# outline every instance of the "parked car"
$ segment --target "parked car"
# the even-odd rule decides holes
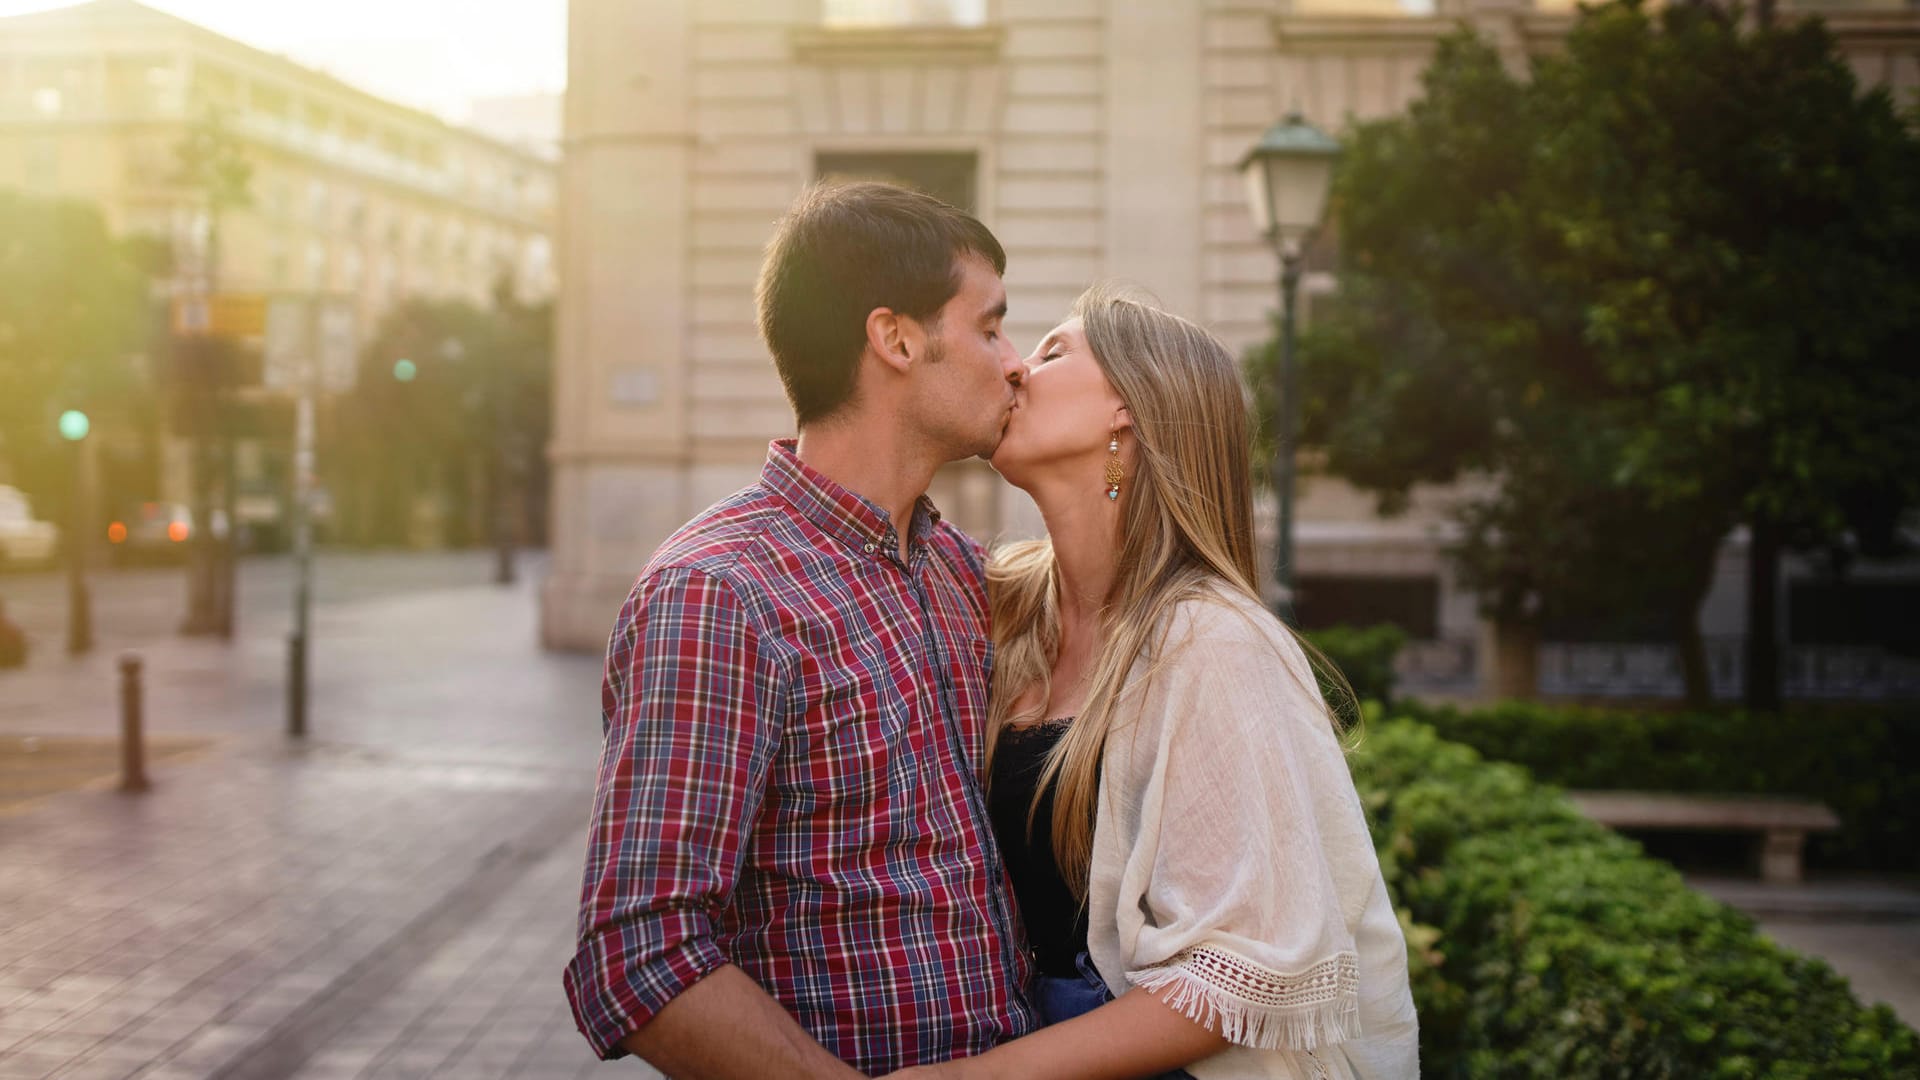
[[[12,486],[0,486],[0,567],[46,566],[56,559],[59,546],[60,530],[54,524],[36,519],[26,495]]]
[[[108,524],[106,535],[116,562],[129,563],[178,562],[186,560],[196,530],[192,510],[183,504],[159,502],[145,502],[134,507]],[[212,536],[223,539],[227,532],[227,522],[223,512],[216,508],[211,514]]]

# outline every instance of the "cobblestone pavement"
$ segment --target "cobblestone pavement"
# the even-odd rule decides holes
[[[153,791],[135,797],[97,786],[48,796],[0,817],[0,1078],[350,1077],[651,1075],[644,1069],[599,1065],[573,1027],[559,983],[568,956],[598,735],[597,660],[540,653],[533,640],[534,588],[480,585],[358,597],[317,609],[313,736],[295,745],[281,734],[282,627],[261,618],[230,646],[168,637],[136,640],[147,660],[151,731],[213,739],[210,751],[152,765]],[[101,736],[114,730],[112,655],[39,658],[24,671],[0,672],[0,734]]]
[[[172,637],[174,582],[163,575],[128,577],[105,648],[78,659],[43,650],[24,671],[0,671],[0,737],[108,738],[116,731],[115,651],[138,648],[147,663],[148,728],[156,737],[205,741],[207,749],[152,763],[153,791],[133,797],[96,783],[0,810],[0,1078],[340,1078],[657,1076],[634,1062],[600,1065],[574,1029],[558,980],[568,957],[598,737],[598,658],[541,653],[534,638],[536,561],[515,589],[489,587],[481,559],[386,556],[325,560],[315,623],[312,735],[294,745],[282,733],[285,611],[271,600],[281,568],[261,566],[240,637],[228,644]],[[1920,893],[1906,885],[1809,886],[1789,893],[1750,882],[1701,882],[1702,888],[1754,913],[1781,943],[1827,957],[1867,1000],[1889,1000],[1911,1023],[1920,1009]],[[44,596],[19,610],[44,635],[59,609]],[[6,578],[0,589],[19,596],[22,578]]]

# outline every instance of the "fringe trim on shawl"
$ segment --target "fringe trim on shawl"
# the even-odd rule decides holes
[[[1297,974],[1281,973],[1223,951],[1201,946],[1182,951],[1163,965],[1128,974],[1133,986],[1157,995],[1171,988],[1172,993],[1162,998],[1172,1007],[1235,1044],[1263,1050],[1307,1051],[1360,1037],[1357,958],[1354,952],[1341,952]]]

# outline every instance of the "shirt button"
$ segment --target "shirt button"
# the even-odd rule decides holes
[[[869,554],[874,554],[877,550],[877,545],[870,543],[864,544],[864,551]]]

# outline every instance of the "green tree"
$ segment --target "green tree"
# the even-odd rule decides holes
[[[59,411],[76,407],[95,414],[126,409],[140,381],[135,360],[149,334],[148,285],[131,247],[113,238],[97,208],[81,202],[38,198],[0,189],[0,460],[12,473],[12,481],[35,497],[38,513],[63,521],[71,488],[69,466],[54,426]]]
[[[251,205],[253,168],[242,140],[232,130],[225,112],[211,108],[192,124],[173,149],[176,161],[174,184],[188,193],[206,215],[207,227],[205,262],[200,267],[208,293],[217,292],[222,220],[228,212]]]
[[[1404,115],[1357,128],[1335,182],[1343,287],[1303,341],[1307,441],[1323,446],[1329,470],[1381,495],[1388,510],[1415,484],[1483,475],[1496,481],[1460,507],[1464,538],[1453,555],[1497,621],[1524,636],[1543,619],[1657,609],[1682,645],[1691,697],[1708,691],[1696,620],[1721,540],[1737,525],[1798,545],[1853,547],[1886,528],[1920,493],[1920,372],[1920,147],[1883,90],[1862,94],[1817,20],[1744,33],[1735,16],[1699,5],[1673,5],[1654,19],[1632,2],[1585,11],[1560,54],[1535,61],[1530,81],[1512,76],[1489,45],[1463,33],[1445,41],[1425,78],[1426,95]]]
[[[251,204],[252,167],[241,139],[231,129],[225,111],[209,108],[175,145],[176,171],[172,181],[199,209],[205,224],[203,247],[192,260],[175,259],[175,264],[188,268],[198,278],[197,291],[206,297],[219,294],[223,225],[227,213]],[[210,521],[214,487],[212,443],[219,429],[222,513],[229,523],[238,520],[235,434],[237,411],[227,386],[194,379],[190,412],[195,416],[193,435],[192,497],[197,519]],[[224,544],[216,544],[211,530],[196,530],[189,570],[189,611],[183,631],[188,633],[231,632],[236,582],[234,536],[230,531]]]
[[[548,427],[552,306],[521,303],[504,283],[496,290],[492,308],[457,300],[409,300],[391,310],[363,351],[355,387],[336,411],[328,433],[334,486],[343,495],[346,536],[362,544],[406,543],[416,497],[425,495],[446,512],[445,538],[454,545],[475,542],[492,526],[488,510],[501,487],[539,479]]]

